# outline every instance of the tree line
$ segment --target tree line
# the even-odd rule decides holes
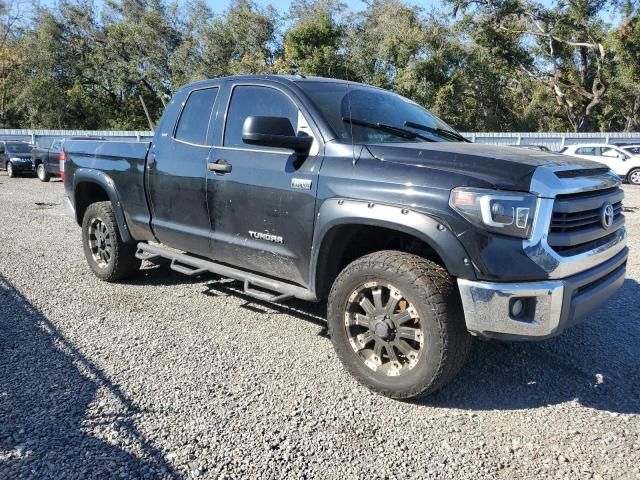
[[[63,0],[45,7],[26,0],[0,0],[0,128],[146,129],[159,118],[168,99],[180,86],[195,80],[245,73],[290,73],[293,64],[303,74],[350,79],[390,89],[420,103],[462,131],[636,131],[640,129],[640,7],[631,0],[555,0],[541,4],[532,0],[447,0],[436,10],[429,11],[398,0],[370,0],[362,11],[351,11],[338,0],[294,0],[289,10],[284,12],[246,0],[233,0],[223,13],[215,14],[204,0]]]

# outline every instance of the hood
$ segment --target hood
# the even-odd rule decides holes
[[[538,167],[574,167],[578,169],[602,168],[604,164],[565,155],[512,147],[507,147],[468,143],[448,142],[432,143],[370,144],[366,147],[374,157],[382,161],[406,164],[462,174],[487,182],[500,189],[528,191],[533,173]]]

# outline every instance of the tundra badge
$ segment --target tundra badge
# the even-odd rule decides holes
[[[282,236],[273,235],[268,233],[252,231],[247,232],[249,233],[250,237],[255,239],[268,241],[276,243],[282,244],[284,243],[283,238]]]
[[[291,181],[291,188],[294,189],[301,189],[310,190],[312,185],[312,180],[310,179],[292,178]]]

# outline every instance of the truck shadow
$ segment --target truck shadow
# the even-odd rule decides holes
[[[137,429],[134,423],[135,415],[142,413],[120,389],[70,342],[65,337],[48,318],[35,307],[6,279],[0,274],[0,303],[2,310],[0,317],[0,447],[0,478],[64,478],[70,476],[81,478],[160,478],[180,478],[157,449],[153,447]],[[100,391],[100,407],[94,407]],[[102,436],[108,436],[111,443],[101,440]]]

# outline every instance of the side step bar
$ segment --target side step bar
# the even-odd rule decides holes
[[[309,289],[266,277],[212,261],[199,258],[159,245],[140,242],[137,247],[136,257],[143,260],[151,260],[159,257],[171,260],[171,269],[182,274],[193,276],[209,272],[244,282],[244,293],[260,300],[272,302],[280,302],[293,297],[310,301],[317,301],[316,296]],[[257,287],[264,290],[258,290],[252,287]]]

